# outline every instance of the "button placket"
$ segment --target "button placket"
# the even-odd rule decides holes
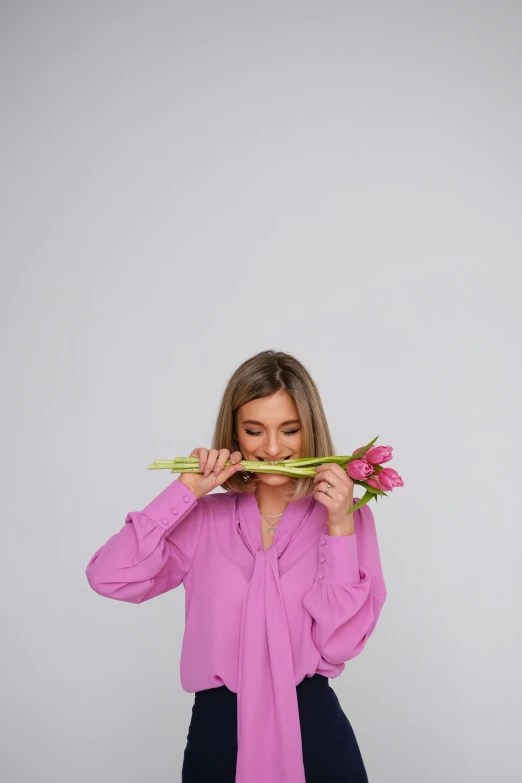
[[[327,542],[325,536],[323,536],[321,540],[321,546],[325,546]],[[319,580],[323,580],[324,576],[320,571],[318,574],[318,578]],[[325,561],[325,557],[321,555],[320,560],[320,564],[323,564]]]

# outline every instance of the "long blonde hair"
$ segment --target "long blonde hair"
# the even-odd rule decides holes
[[[231,453],[239,450],[239,442],[235,436],[237,432],[237,410],[243,405],[252,400],[272,395],[282,388],[293,398],[302,424],[302,445],[301,454],[305,457],[335,455],[334,447],[318,390],[312,378],[304,365],[291,355],[280,351],[266,350],[255,355],[243,362],[230,377],[222,397],[215,425],[211,448],[218,450],[224,448],[229,449]],[[255,475],[240,471],[221,485],[225,490],[249,494],[254,491],[259,480]],[[300,500],[313,494],[314,488],[313,479],[308,477],[292,479],[292,489],[289,495],[289,502]],[[246,474],[249,480],[243,479]]]

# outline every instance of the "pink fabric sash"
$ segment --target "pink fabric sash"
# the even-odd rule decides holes
[[[240,630],[238,674],[238,751],[235,783],[305,783],[301,734],[292,651],[280,581],[280,568],[291,565],[291,560],[315,542],[317,529],[311,519],[307,529],[305,525],[315,508],[314,521],[324,514],[324,507],[316,502],[313,496],[287,505],[275,532],[273,544],[264,552],[263,547],[260,512],[255,495],[239,494],[237,510],[244,542],[254,557],[253,573],[243,599]]]

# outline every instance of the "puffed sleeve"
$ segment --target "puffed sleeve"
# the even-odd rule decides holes
[[[303,605],[312,618],[311,632],[314,643],[324,659],[334,664],[344,663],[360,654],[374,629],[386,598],[386,590],[383,576],[373,513],[368,504],[354,512],[354,534],[343,536],[322,535],[319,544],[317,575],[303,599]],[[360,499],[354,498],[354,504]]]
[[[105,597],[138,604],[177,587],[181,583],[191,567],[202,528],[204,515],[204,503],[177,478],[141,511],[132,511],[127,514],[123,527],[93,554],[86,567],[87,580],[94,591]]]

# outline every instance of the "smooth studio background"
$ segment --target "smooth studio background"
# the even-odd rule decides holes
[[[179,665],[184,613],[183,587],[138,606],[103,599],[90,590],[83,571],[92,553],[123,525],[127,510],[140,510],[176,476],[146,470],[147,464],[209,444],[221,392],[231,372],[246,358],[266,348],[291,352],[306,364],[320,388],[338,454],[373,439],[395,446],[394,465],[406,483],[374,508],[389,599],[366,650],[332,683],[358,737],[372,783],[511,783],[521,779],[521,605],[518,449],[520,438],[520,271],[522,6],[516,2],[295,2],[5,2],[1,3],[2,301],[2,675],[1,776],[3,783],[141,783],[152,780],[178,781],[193,697],[179,686]]]

